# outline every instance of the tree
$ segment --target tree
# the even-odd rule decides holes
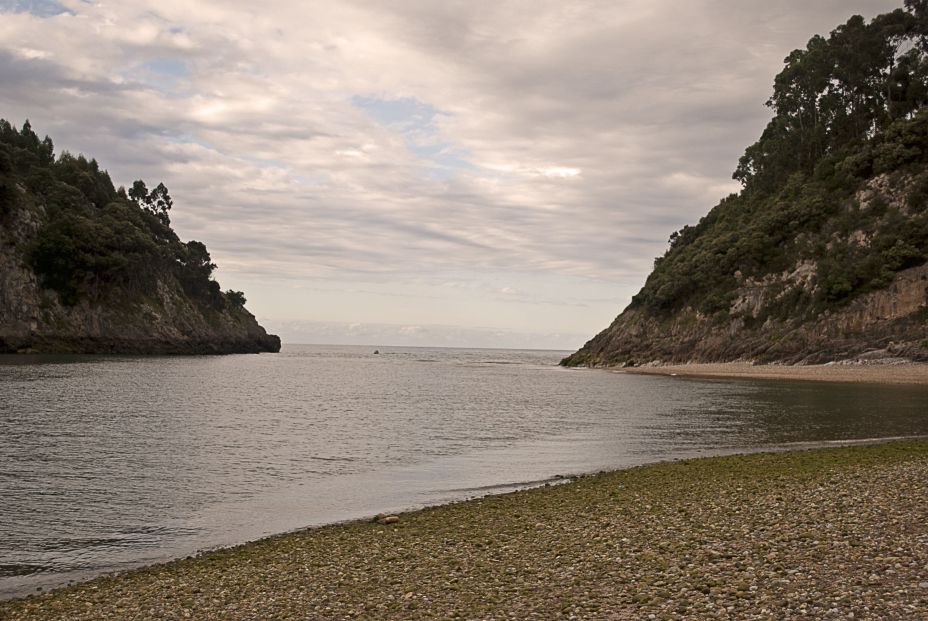
[[[77,188],[85,198],[101,209],[117,197],[115,189],[107,172],[101,170],[97,162],[93,159],[89,160],[82,155],[74,156],[65,150],[51,168],[55,179]]]
[[[205,245],[200,241],[192,240],[186,243],[186,258],[185,265],[188,270],[199,277],[208,279],[217,266],[212,261],[209,253]]]
[[[22,147],[33,151],[37,151],[41,144],[39,138],[32,129],[30,121],[26,119],[20,131],[21,140],[20,142]]]
[[[160,182],[150,193],[144,181],[140,180],[136,180],[128,192],[128,196],[142,208],[149,213],[157,217],[164,225],[169,226],[170,221],[168,213],[173,205],[173,201],[166,186]]]
[[[149,194],[148,201],[149,209],[166,225],[170,225],[170,220],[168,214],[173,205],[173,201],[169,194],[168,190],[163,183],[159,183],[153,191]]]
[[[793,51],[785,60],[785,68],[775,78],[773,94],[766,104],[776,112],[758,141],[746,149],[733,176],[749,191],[771,194],[782,187],[793,173],[809,175],[823,158],[839,152],[853,144],[870,139],[898,119],[910,118],[928,99],[928,47],[925,43],[928,32],[928,1],[911,0],[906,2],[907,12],[900,9],[878,16],[868,23],[861,16],[854,16],[830,33],[829,37],[814,36],[804,49]]]
[[[226,298],[233,306],[244,307],[246,300],[244,293],[240,291],[235,291],[230,289],[225,292]]]
[[[143,205],[147,203],[149,195],[146,185],[143,180],[137,180],[133,182],[132,186],[128,192],[128,197],[140,205]]]

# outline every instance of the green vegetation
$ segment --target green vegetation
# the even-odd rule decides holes
[[[149,293],[165,273],[173,274],[192,298],[215,310],[244,306],[245,298],[241,292],[222,293],[219,284],[211,278],[215,266],[204,244],[197,241],[181,242],[170,226],[169,212],[174,203],[167,189],[161,182],[150,192],[143,180],[136,181],[128,192],[123,188],[115,188],[107,172],[94,160],[64,152],[56,158],[52,141],[48,136],[40,140],[27,120],[19,130],[5,120],[0,120],[0,226],[9,223],[11,214],[18,209],[32,210],[40,226],[25,251],[25,257],[44,287],[56,291],[62,304],[73,305],[84,299],[96,302],[116,295]]]
[[[775,113],[759,140],[747,149],[732,177],[742,182],[743,190],[724,199],[697,224],[671,234],[669,251],[657,260],[644,288],[633,298],[632,305],[665,316],[689,306],[709,315],[727,312],[745,278],[764,283],[773,302],[765,310],[766,315],[751,320],[807,318],[841,306],[863,293],[886,286],[898,271],[928,262],[928,92],[928,1],[906,0],[905,7],[867,21],[857,15],[825,37],[813,36],[805,49],[792,52],[785,60],[786,67],[776,78],[768,105]],[[784,287],[783,278],[763,277],[792,271],[805,260],[816,266],[810,287]]]

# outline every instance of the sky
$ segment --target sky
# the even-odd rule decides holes
[[[740,189],[730,176],[745,148],[756,140],[772,113],[764,107],[785,56],[817,33],[826,34],[856,12],[868,18],[901,6],[901,0],[610,0],[606,1],[480,0],[198,1],[0,0],[0,115],[18,126],[28,117],[39,136],[51,135],[58,151],[83,152],[107,169],[117,185],[164,182],[173,196],[172,224],[182,239],[207,243],[223,288],[243,291],[260,323],[289,343],[576,349],[611,322],[641,287],[672,232],[699,219],[723,197]]]

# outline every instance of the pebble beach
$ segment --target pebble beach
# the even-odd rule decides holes
[[[791,452],[729,456],[666,463],[580,477],[571,482],[404,513],[395,520],[362,521],[296,532],[157,566],[104,577],[56,591],[0,603],[0,619],[227,619],[786,619],[928,619],[928,441],[911,441]]]

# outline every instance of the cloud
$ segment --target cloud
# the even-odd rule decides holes
[[[139,177],[168,184],[176,203],[172,217],[181,236],[205,241],[219,265],[222,283],[239,289],[272,279],[287,291],[287,284],[386,283],[403,296],[424,285],[441,294],[454,281],[490,308],[505,287],[515,287],[529,299],[548,299],[555,288],[565,300],[601,299],[550,326],[573,333],[598,331],[640,285],[672,231],[695,221],[723,196],[736,189],[729,175],[743,149],[757,138],[769,115],[762,105],[785,55],[817,32],[826,32],[856,11],[868,16],[896,7],[896,1],[650,1],[451,3],[425,1],[310,3],[176,0],[108,3],[0,1],[0,116],[19,122],[28,117],[39,131],[52,135],[58,148],[92,154],[124,185]],[[261,310],[267,317],[294,318],[294,304],[274,295],[275,304]],[[487,326],[504,321],[477,306],[466,325]],[[479,283],[515,273],[524,281],[484,287]],[[449,311],[439,307],[421,323],[444,324]],[[376,323],[380,297],[372,300],[367,323]],[[524,297],[504,294],[514,314]],[[311,320],[315,308],[300,310]]]

